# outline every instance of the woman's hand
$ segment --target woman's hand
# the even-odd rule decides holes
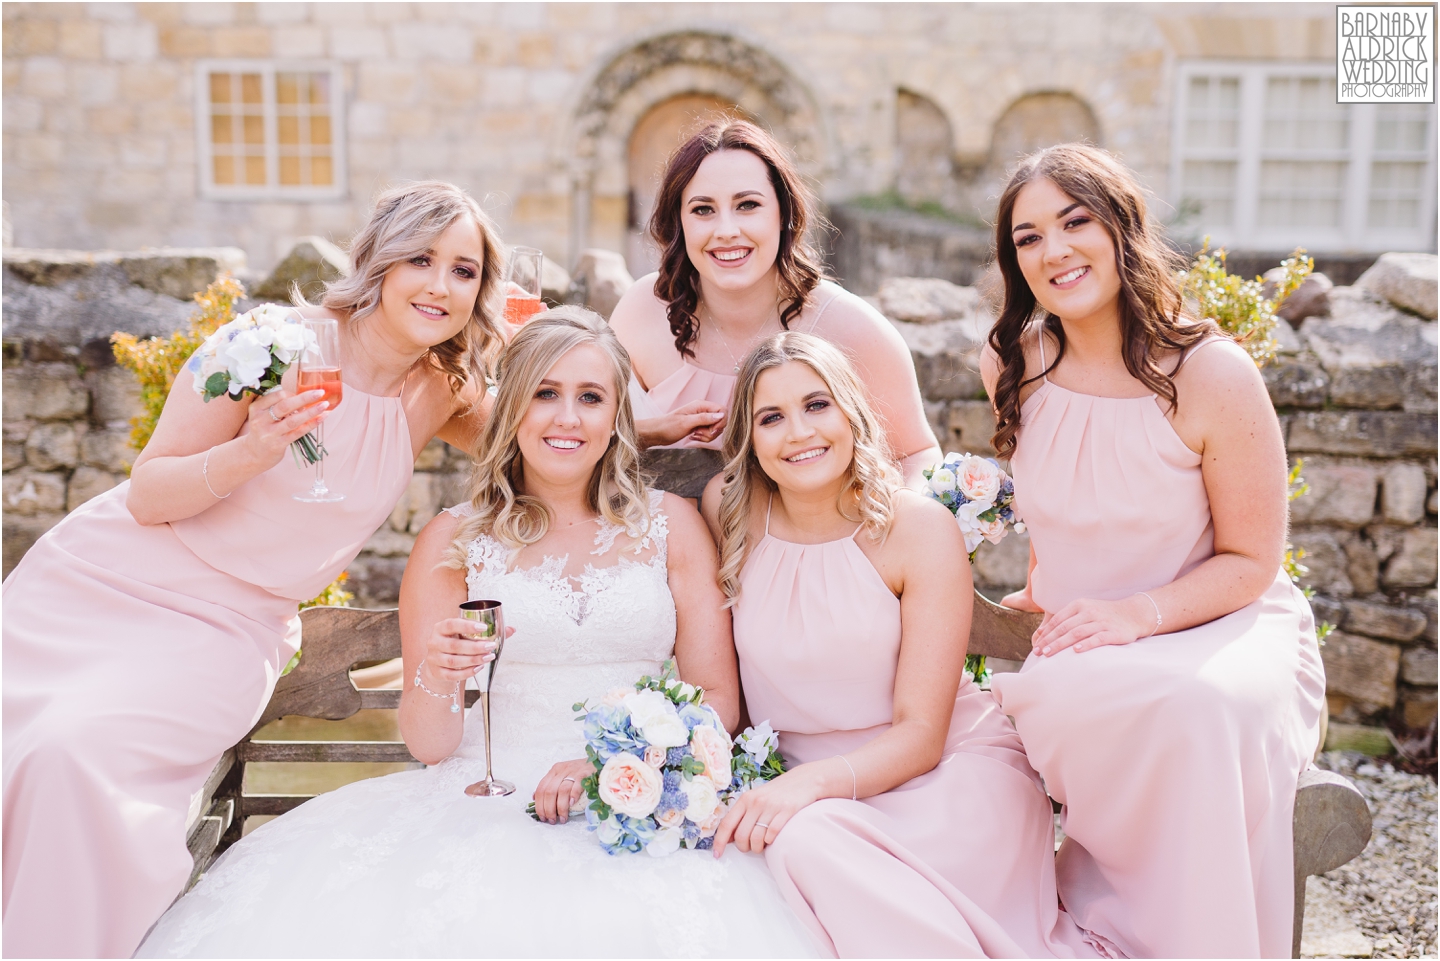
[[[595,772],[592,763],[586,758],[556,763],[539,783],[534,794],[535,814],[541,821],[552,824],[567,822],[573,807],[583,796],[582,780]]]
[[[481,626],[478,622],[457,617],[438,620],[426,640],[424,663],[421,668],[422,681],[435,680],[434,689],[441,693],[457,684],[461,685],[495,657],[496,642],[476,633]],[[507,628],[506,639],[513,633],[515,628]]]
[[[1033,652],[1047,657],[1071,646],[1077,653],[1104,645],[1122,645],[1150,636],[1156,627],[1156,609],[1144,595],[1137,594],[1123,600],[1115,601],[1084,599],[1071,602],[1053,615],[1047,614],[1031,639]]]
[[[776,779],[756,786],[741,795],[731,806],[716,831],[713,842],[713,855],[720,858],[726,845],[732,842],[742,851],[760,853],[774,841],[785,825],[798,811],[826,795],[816,761],[795,768]]]
[[[694,401],[660,417],[645,419],[637,422],[637,430],[643,447],[647,448],[672,445],[688,438],[699,443],[710,443],[723,431],[726,419],[726,409],[721,405],[706,401]]]
[[[291,444],[313,430],[325,416],[329,405],[323,400],[324,390],[310,390],[291,396],[288,391],[281,389],[256,398],[250,405],[247,416],[248,430],[243,439],[252,459],[267,469],[279,461]]]

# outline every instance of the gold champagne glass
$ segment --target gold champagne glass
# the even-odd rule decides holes
[[[504,796],[515,792],[515,786],[510,782],[494,779],[492,773],[490,684],[504,644],[505,630],[502,604],[495,600],[474,600],[460,604],[461,618],[477,622],[476,634],[483,639],[493,639],[496,645],[493,659],[485,664],[475,676],[483,715],[486,774],[485,779],[465,787],[466,795],[478,797]]]

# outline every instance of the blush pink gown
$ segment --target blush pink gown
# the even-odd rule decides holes
[[[1013,717],[1032,763],[1063,810],[1064,842],[1056,859],[1060,896],[1075,921],[1112,952],[1132,957],[1289,957],[1292,936],[1293,872],[1291,817],[1297,782],[1316,746],[1325,684],[1309,604],[1281,570],[1259,600],[1207,624],[1122,645],[1027,659],[1020,673],[996,675],[992,686],[1004,712]],[[1153,396],[1120,400],[1076,393],[1047,381],[1025,402],[1013,462],[1017,512],[1029,527],[1037,563],[1029,580],[1034,601],[1051,613],[1080,598],[1119,599],[1166,585],[1214,555],[1213,526],[1198,456],[1181,441]]]
[[[78,508],[34,545],[3,585],[3,954],[8,957],[130,957],[153,922],[180,892],[193,867],[184,836],[189,811],[218,757],[252,728],[299,639],[292,630],[298,603],[315,596],[343,570],[387,516],[408,482],[414,462],[401,398],[370,396],[351,388],[326,424],[327,483],[347,497],[337,504],[300,503],[291,495],[310,486],[313,469],[297,470],[288,452],[279,463],[194,518],[141,527],[125,508],[128,482]]]
[[[968,681],[961,682],[942,759],[934,769],[886,793],[858,800],[827,798],[802,809],[783,829],[764,855],[789,904],[823,946],[840,957],[1096,957],[1096,952],[1056,903],[1051,806],[1013,728],[989,694]],[[787,766],[828,758],[856,749],[890,727],[901,634],[900,603],[852,537],[811,546],[782,541],[769,534],[768,530],[746,560],[733,621],[747,711],[755,722],[768,720],[778,732]]]

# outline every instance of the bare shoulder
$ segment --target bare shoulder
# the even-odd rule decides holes
[[[720,529],[719,514],[720,503],[724,485],[724,476],[723,472],[712,477],[705,487],[700,500],[700,511],[712,537],[718,542]]]
[[[814,332],[839,345],[853,351],[872,349],[877,339],[898,344],[903,350],[905,342],[892,323],[871,304],[832,281],[822,281],[813,295],[815,305],[812,309],[820,315],[814,323]],[[810,327],[802,320],[796,324],[797,329],[806,330]]]
[[[1226,337],[1191,348],[1191,352],[1173,378],[1182,406],[1186,399],[1193,398],[1203,404],[1222,403],[1238,397],[1255,400],[1268,397],[1262,376],[1254,361],[1244,349]]]
[[[344,321],[348,315],[323,306],[306,304],[301,306],[295,306],[291,308],[304,319],[311,320],[333,319],[339,321]]]
[[[927,565],[952,559],[956,561],[965,555],[963,535],[948,509],[938,502],[916,491],[901,488],[893,497],[893,520],[886,548],[901,557],[920,559]]]
[[[435,566],[452,544],[460,526],[461,519],[448,511],[443,510],[428,522],[417,537],[411,553],[407,569],[424,570]],[[423,562],[429,561],[428,565],[424,563],[418,564],[414,563],[417,559]]]
[[[700,512],[689,500],[669,492],[664,492],[661,501],[661,510],[666,516],[671,536],[678,532],[684,537],[693,537],[701,533],[708,539],[708,531],[705,531],[705,524]]]
[[[668,332],[668,323],[665,306],[655,293],[655,285],[659,274],[653,272],[636,280],[623,295],[612,312],[609,323],[619,338],[628,345],[628,339],[632,337],[643,337],[653,334],[657,324]]]

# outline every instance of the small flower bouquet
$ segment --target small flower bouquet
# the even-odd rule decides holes
[[[963,534],[969,558],[973,562],[982,540],[998,545],[1012,527],[1016,532],[1025,533],[1025,524],[1014,514],[1014,483],[995,460],[972,454],[958,454],[948,452],[941,464],[922,471],[928,483],[924,493],[947,507],[955,517]],[[966,670],[983,685],[990,677],[983,656],[967,655]]]
[[[716,711],[703,703],[704,690],[679,680],[670,660],[660,677],[642,677],[632,689],[613,690],[595,708],[583,703],[574,706],[584,727],[587,755],[595,771],[581,782],[589,802],[586,821],[608,854],[644,852],[652,856],[664,857],[683,847],[707,851],[730,802],[756,783],[777,777],[785,771],[778,750],[778,737],[767,723],[747,729],[733,744]]]
[[[263,395],[279,387],[283,376],[293,364],[316,345],[316,338],[292,310],[273,304],[266,304],[245,313],[214,331],[188,361],[187,367],[194,379],[194,388],[206,403],[222,395],[237,401],[247,394]],[[292,451],[311,465],[325,455],[312,434],[307,434],[292,444]]]

